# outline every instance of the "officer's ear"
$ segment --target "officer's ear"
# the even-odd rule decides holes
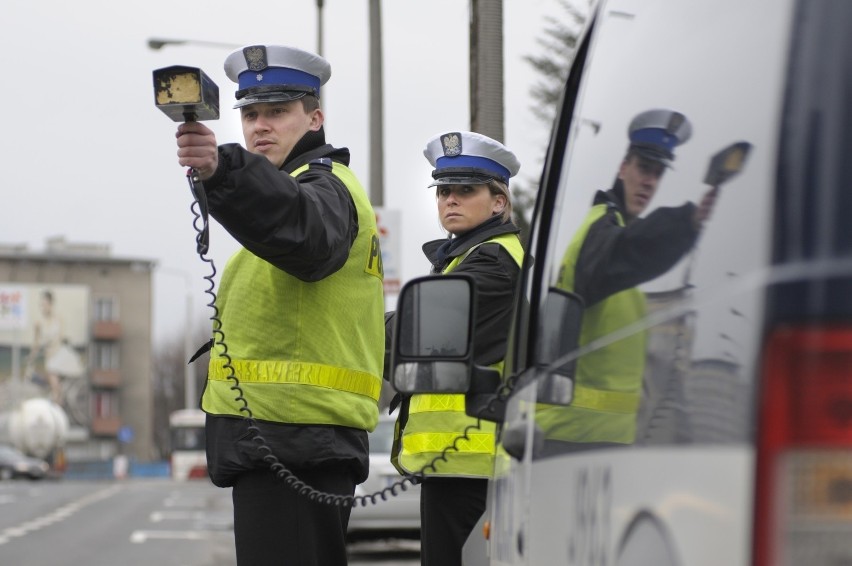
[[[321,108],[316,108],[310,112],[311,117],[310,128],[311,131],[318,131],[322,126],[324,122],[324,116],[323,112]]]
[[[502,213],[505,209],[507,204],[507,197],[503,194],[495,194],[495,199],[492,210],[492,214],[498,214]]]
[[[629,153],[623,160],[619,168],[618,174],[618,178],[622,180],[625,170],[629,165],[632,158],[634,157]]]

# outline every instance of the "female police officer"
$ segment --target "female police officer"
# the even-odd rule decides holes
[[[476,364],[502,367],[514,295],[523,255],[518,229],[511,221],[512,210],[508,182],[518,171],[520,166],[514,154],[497,141],[473,132],[451,132],[436,136],[428,142],[424,152],[432,167],[439,219],[449,238],[424,243],[423,250],[432,265],[432,273],[468,273],[475,280],[478,299],[474,343],[474,360]],[[446,566],[460,565],[463,545],[485,508],[487,479],[491,476],[494,448],[494,425],[484,421],[446,454],[446,461],[434,460],[472,425],[477,425],[477,419],[465,416],[464,395],[416,394],[401,406],[394,462],[402,472],[417,473],[426,468],[421,490],[421,564]]]

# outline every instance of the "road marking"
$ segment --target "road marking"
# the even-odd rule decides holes
[[[17,538],[21,538],[46,526],[48,526],[68,518],[84,507],[105,499],[113,495],[122,489],[120,485],[115,485],[87,495],[69,503],[59,508],[48,514],[15,526],[7,528],[0,532],[0,545],[5,544]]]
[[[130,541],[139,544],[147,542],[150,539],[190,540],[201,540],[221,536],[221,531],[200,531],[196,530],[180,531],[147,531],[142,530],[134,531],[130,536]]]
[[[149,520],[154,523],[160,522],[166,520],[204,519],[205,513],[198,511],[154,511],[149,515]]]

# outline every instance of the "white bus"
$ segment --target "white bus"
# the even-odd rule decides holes
[[[398,296],[393,385],[405,393],[466,392],[466,412],[498,422],[495,467],[482,524],[467,541],[465,566],[783,566],[852,565],[852,225],[851,221],[852,115],[852,2],[837,0],[602,0],[596,2],[565,86],[541,178],[502,376],[484,367],[464,372],[472,356],[453,356],[450,350],[472,352],[472,341],[452,340],[443,329],[469,329],[475,299],[455,273],[409,282]],[[620,219],[586,220],[594,201],[603,204],[595,212],[611,214],[626,193],[628,133],[633,118],[649,108],[680,111],[695,128],[689,141],[676,149],[677,161],[642,198],[655,194],[644,219],[608,243],[586,248],[587,235],[613,234]],[[729,178],[689,255],[670,254],[680,207]],[[616,315],[601,315],[601,299],[636,284],[642,295],[622,302]],[[751,144],[750,157],[714,159],[735,141]],[[656,133],[670,135],[684,122],[672,119]],[[449,388],[447,380],[459,375],[471,380]]]
[[[170,430],[171,446],[170,465],[172,478],[178,480],[207,478],[207,467],[205,447],[205,413],[198,409],[183,409],[173,412],[170,416]]]

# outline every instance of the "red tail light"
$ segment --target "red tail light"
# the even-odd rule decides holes
[[[756,491],[754,565],[759,566],[776,566],[787,565],[830,566],[852,563],[852,328],[819,328],[784,327],[773,330],[764,353],[759,415]]]
[[[208,471],[206,466],[197,465],[192,467],[189,471],[188,475],[188,479],[208,479]]]

